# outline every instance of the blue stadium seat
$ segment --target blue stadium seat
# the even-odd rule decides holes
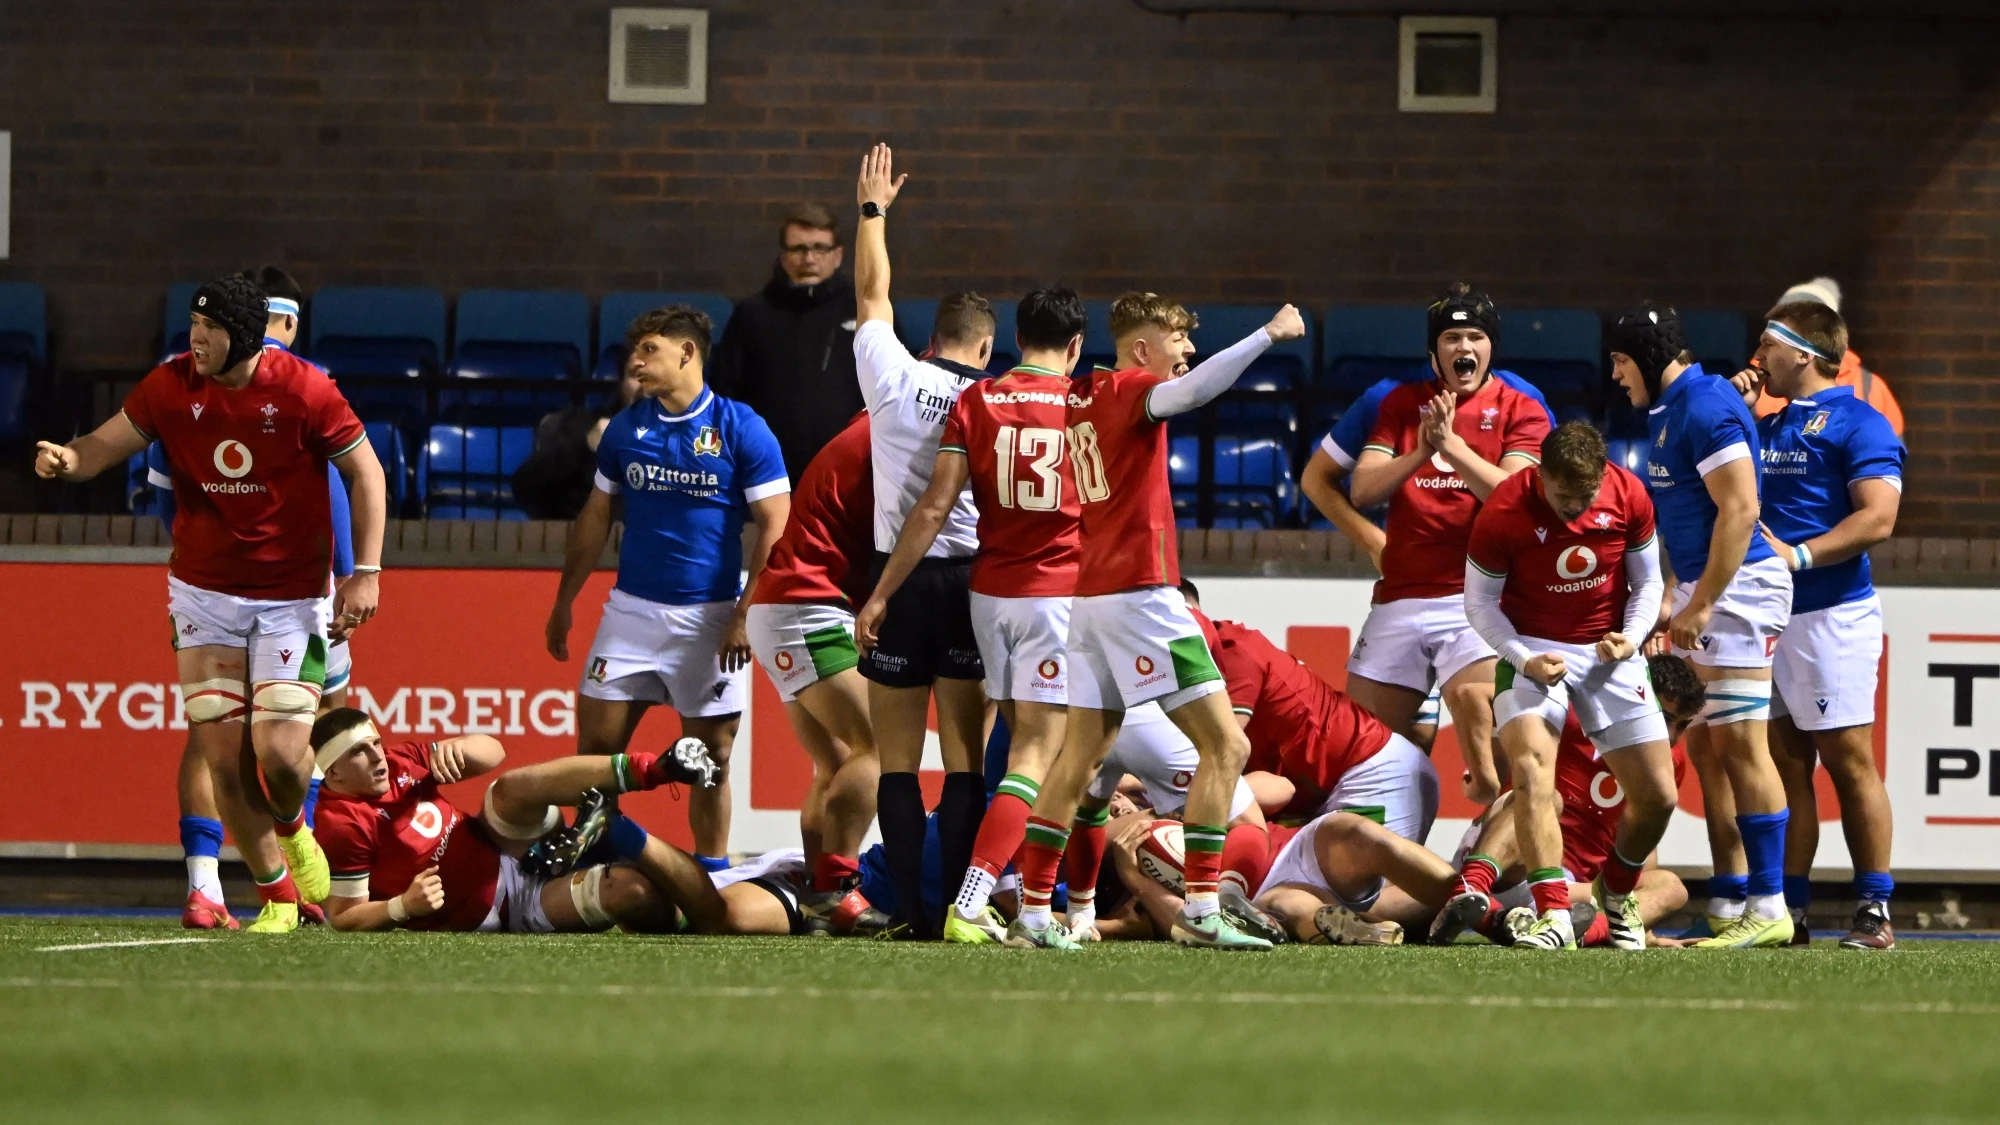
[[[46,364],[46,298],[41,285],[25,282],[0,282],[0,357],[16,358],[34,367]]]
[[[1607,384],[1601,340],[1601,320],[1596,312],[1584,309],[1527,309],[1502,310],[1502,324],[1494,352],[1494,367],[1513,371],[1540,389],[1561,421],[1595,412]]]
[[[1613,463],[1623,467],[1645,479],[1647,470],[1649,444],[1643,433],[1636,439],[1625,437],[1612,437],[1607,439],[1607,458]]]
[[[1321,336],[1322,368],[1319,381],[1336,403],[1344,405],[1384,378],[1401,377],[1427,364],[1426,309],[1422,306],[1334,306],[1327,311]]]
[[[423,487],[426,510],[431,518],[505,519],[491,512],[512,506],[511,475],[532,448],[533,430],[529,427],[499,427],[440,424],[431,427],[424,460]],[[468,512],[477,511],[483,514],[443,514],[452,511]]]
[[[1267,324],[1279,309],[1274,305],[1200,305],[1191,309],[1199,320],[1193,335],[1198,358],[1215,354]],[[1256,360],[1237,384],[1238,388],[1289,389],[1306,385],[1311,379],[1316,341],[1313,323],[1309,319],[1305,338],[1275,345]]]
[[[1688,310],[1681,314],[1684,339],[1688,348],[1705,368],[1713,373],[1728,375],[1740,370],[1747,364],[1751,349],[1747,321],[1740,313],[1723,310]]]
[[[472,290],[460,296],[455,320],[453,358],[438,399],[440,419],[485,425],[532,425],[544,414],[567,407],[572,402],[568,383],[581,377],[590,342],[589,301],[581,292],[555,291]],[[475,384],[486,380],[529,381],[550,384],[548,388],[484,389]]]
[[[1199,439],[1195,436],[1175,435],[1170,438],[1169,459],[1170,484],[1175,487],[1195,485],[1199,481],[1200,465]]]
[[[171,284],[166,293],[164,304],[164,321],[162,361],[189,350],[190,307],[201,282],[184,281]]]
[[[329,286],[316,291],[310,298],[306,354],[337,380],[346,398],[364,420],[394,422],[409,435],[419,435],[428,415],[428,382],[439,373],[446,350],[446,312],[443,294],[427,288],[362,287]]]
[[[902,299],[893,301],[894,327],[898,338],[913,355],[922,355],[928,347],[939,303],[938,299]]]
[[[364,424],[371,445],[381,464],[387,481],[388,504],[392,516],[402,514],[410,494],[410,464],[401,430],[393,423],[377,421]]]
[[[28,362],[0,353],[0,446],[25,442],[29,434],[27,407],[32,368]]]
[[[723,294],[707,292],[652,291],[625,291],[606,294],[600,302],[597,335],[599,350],[592,374],[593,379],[610,381],[620,377],[628,352],[625,342],[625,333],[630,324],[646,311],[671,305],[689,305],[706,313],[711,321],[711,343],[719,342],[733,311],[733,303]]]

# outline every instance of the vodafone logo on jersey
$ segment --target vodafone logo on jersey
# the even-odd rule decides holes
[[[1597,574],[1599,558],[1590,548],[1580,545],[1573,545],[1561,551],[1556,562],[1557,575],[1565,581],[1548,584],[1546,590],[1552,593],[1574,593],[1597,588],[1609,580],[1610,573]]]
[[[444,830],[444,817],[438,805],[430,801],[421,801],[416,805],[411,817],[410,824],[413,831],[427,839],[436,839]]]
[[[249,448],[239,441],[226,438],[216,446],[213,455],[214,468],[228,480],[224,482],[202,482],[202,491],[214,494],[237,494],[267,491],[262,484],[241,481],[253,468],[254,460]]]
[[[1463,489],[1467,487],[1465,481],[1456,474],[1456,470],[1440,453],[1434,452],[1430,459],[1431,466],[1439,473],[1444,475],[1438,477],[1416,476],[1412,478],[1412,483],[1418,488],[1445,489]]]

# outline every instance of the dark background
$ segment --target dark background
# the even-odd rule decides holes
[[[1912,457],[1900,534],[2000,537],[2000,71],[1990,58],[2000,22],[1947,18],[1503,16],[1497,115],[1397,113],[1395,19],[1389,15],[1153,14],[1126,0],[986,2],[712,3],[708,106],[611,106],[606,100],[608,5],[557,0],[370,0],[278,4],[236,0],[0,4],[0,127],[14,130],[13,253],[0,275],[47,286],[57,365],[143,369],[158,351],[164,286],[265,260],[284,264],[306,283],[529,287],[751,290],[769,272],[781,206],[804,197],[851,210],[853,172],[865,144],[887,138],[913,179],[892,231],[898,294],[917,297],[968,284],[1009,296],[1040,280],[1065,279],[1097,298],[1140,284],[1192,301],[1418,302],[1459,276],[1487,285],[1501,304],[1611,306],[1644,296],[1758,314],[1788,285],[1824,271],[1843,282],[1858,351],[1890,380],[1907,413]]]

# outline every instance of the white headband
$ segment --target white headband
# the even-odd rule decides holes
[[[380,737],[372,721],[365,718],[334,736],[315,751],[316,764],[322,773],[330,769],[343,757],[361,743]]]
[[[1830,354],[1809,341],[1790,327],[1778,321],[1773,320],[1767,322],[1765,334],[1808,355],[1828,362],[1837,364],[1841,362],[1841,357]]]
[[[277,297],[269,297],[268,302],[268,316],[289,315],[295,317],[299,316],[301,310],[298,302],[287,298]]]

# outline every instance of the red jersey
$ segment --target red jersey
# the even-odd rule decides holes
[[[1099,369],[1072,384],[1067,413],[1072,463],[1081,505],[1081,549],[1076,597],[1100,596],[1138,588],[1179,584],[1177,529],[1168,477],[1168,437],[1166,425],[1147,414],[1147,399],[1152,387],[1168,380],[1139,368],[1114,372]]]
[[[365,879],[370,900],[383,901],[402,894],[424,869],[436,865],[446,899],[442,911],[407,923],[411,929],[475,931],[493,909],[501,858],[477,821],[466,817],[441,795],[430,769],[426,743],[412,742],[385,748],[390,778],[389,792],[375,799],[356,798],[323,786],[313,827],[336,881]]]
[[[1462,593],[1466,543],[1479,502],[1467,483],[1440,454],[1434,454],[1397,489],[1390,502],[1382,564],[1383,577],[1376,585],[1373,601],[1378,604],[1402,599],[1443,597]],[[1479,390],[1456,404],[1453,429],[1477,455],[1496,466],[1506,454],[1519,453],[1539,460],[1540,445],[1549,432],[1548,416],[1539,402],[1491,376]],[[1416,448],[1422,420],[1421,408],[1443,390],[1437,379],[1398,387],[1383,399],[1365,447],[1400,456]]]
[[[1592,882],[1610,857],[1623,809],[1624,795],[1614,776],[1598,757],[1594,747],[1571,711],[1560,738],[1554,783],[1562,801],[1561,824],[1564,866],[1576,881]],[[1684,750],[1678,744],[1672,749],[1676,786],[1683,779],[1688,763]]]
[[[1385,748],[1392,732],[1385,725],[1343,693],[1331,687],[1291,655],[1279,649],[1259,631],[1225,619],[1214,624],[1220,644],[1213,652],[1235,711],[1249,719],[1245,732],[1252,749],[1245,771],[1262,770],[1278,774],[1295,784],[1296,795],[1279,816],[1299,815],[1318,808],[1349,771]]]
[[[1545,640],[1576,644],[1594,644],[1607,633],[1621,630],[1630,589],[1623,565],[1626,551],[1642,549],[1655,535],[1654,510],[1645,485],[1624,468],[1609,464],[1595,501],[1575,521],[1562,522],[1543,496],[1539,465],[1514,474],[1495,489],[1477,514],[1466,550],[1468,559],[1486,575],[1505,578],[1500,608],[1518,633]]]
[[[947,417],[939,448],[965,454],[969,463],[980,547],[970,574],[970,589],[990,597],[1068,597],[1077,590],[1080,508],[1073,470],[1065,454],[1069,379],[1045,368],[1023,366],[962,392]]]
[[[871,557],[873,493],[869,416],[863,411],[811,459],[793,492],[787,525],[770,552],[751,604],[795,604],[866,600],[866,567],[854,568],[850,562]],[[858,579],[863,585],[857,598],[853,587]]]
[[[198,373],[188,352],[155,368],[127,396],[122,411],[144,438],[161,441],[169,461],[176,502],[170,574],[203,590],[260,600],[297,600],[324,597],[332,558],[331,521],[326,462],[349,452],[366,440],[365,430],[329,377],[320,369],[281,348],[266,347],[247,386],[232,390]]]

